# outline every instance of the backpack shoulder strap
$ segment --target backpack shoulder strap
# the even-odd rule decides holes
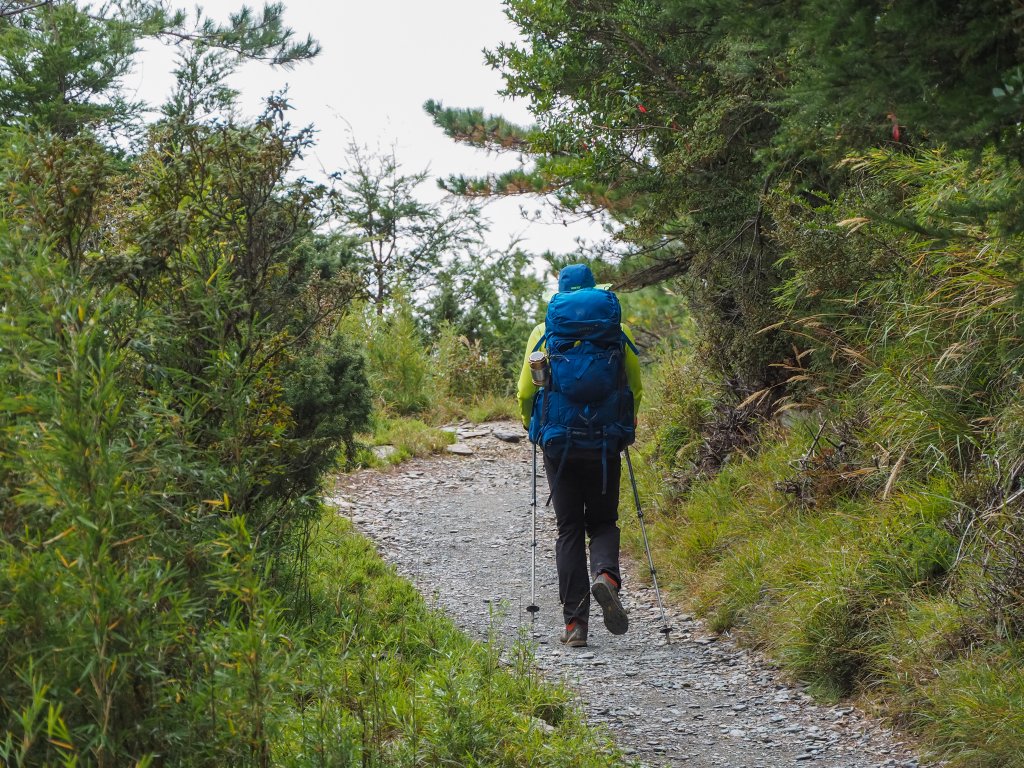
[[[531,353],[540,350],[541,346],[545,344],[547,337],[547,333],[543,333],[540,338],[534,347],[531,351]]]
[[[637,347],[625,332],[626,331],[621,331],[622,338],[624,345],[628,347],[635,354],[639,357],[639,352]]]

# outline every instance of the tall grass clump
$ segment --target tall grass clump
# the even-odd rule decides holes
[[[456,437],[453,432],[441,429],[420,419],[406,416],[387,416],[377,412],[371,416],[370,424],[372,445],[361,449],[356,456],[361,466],[376,466],[382,464],[398,464],[411,458],[424,457],[441,452],[446,446],[455,442]],[[372,449],[377,446],[388,446],[391,451],[380,457]]]
[[[366,360],[367,378],[378,408],[401,415],[412,415],[426,410],[437,396],[437,389],[432,372],[430,349],[412,314],[412,309],[407,303],[399,302],[395,307],[379,314],[372,308],[366,307],[349,315],[344,322],[345,330],[361,350]]]
[[[699,462],[719,440],[700,361],[686,352],[670,354],[655,368],[640,476],[653,490],[652,539],[671,589],[678,589],[717,631],[732,631],[768,649],[790,672],[827,698],[854,695],[880,706],[897,721],[919,730],[932,750],[955,766],[1022,765],[1019,714],[1024,703],[1024,675],[1020,670],[1022,580],[1020,514],[1024,500],[1019,361],[1024,345],[1019,307],[1021,243],[1001,219],[997,202],[1021,190],[1021,173],[992,154],[972,158],[937,150],[914,152],[879,151],[845,163],[849,182],[834,199],[814,201],[780,186],[769,198],[787,276],[774,295],[787,320],[773,327],[791,338],[784,388],[737,404],[739,412],[770,401],[776,415],[757,430],[756,438],[727,446],[727,459],[710,467]]]
[[[501,393],[509,395],[511,378],[503,366],[500,354],[495,350],[485,350],[479,340],[471,341],[450,324],[444,324],[434,345],[439,387],[448,398],[469,401]]]

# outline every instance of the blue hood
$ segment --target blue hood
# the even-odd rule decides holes
[[[585,264],[573,264],[565,267],[560,271],[558,281],[558,288],[559,292],[567,292],[585,288],[591,288],[595,287],[595,278],[589,266]]]

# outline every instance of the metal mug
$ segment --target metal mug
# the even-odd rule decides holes
[[[546,387],[549,380],[549,370],[548,359],[546,353],[542,351],[535,351],[529,355],[529,364],[531,371],[531,377],[534,384],[539,387]]]

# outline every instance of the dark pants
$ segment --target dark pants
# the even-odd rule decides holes
[[[560,455],[544,455],[544,464],[557,520],[556,563],[559,581],[559,595],[566,624],[576,618],[586,623],[589,619],[591,580],[604,571],[621,583],[619,567],[620,532],[617,526],[621,457],[615,452],[607,457],[606,489],[601,493],[605,478],[601,458],[566,458],[563,463]],[[590,571],[587,567],[586,536],[590,538]]]

